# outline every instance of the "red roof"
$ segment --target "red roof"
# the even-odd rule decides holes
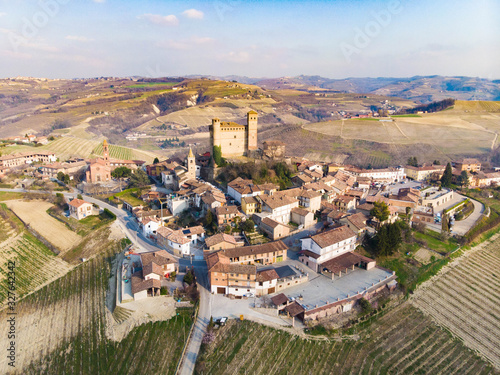
[[[69,202],[69,205],[77,208],[83,205],[84,204],[92,204],[90,203],[80,199],[73,199],[73,200]]]

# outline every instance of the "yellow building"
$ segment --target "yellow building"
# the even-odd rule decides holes
[[[243,212],[247,215],[251,215],[257,212],[259,212],[258,207],[259,205],[257,200],[252,196],[248,196],[250,197],[243,197],[241,200],[241,208]]]
[[[212,124],[210,127],[210,138],[212,147],[215,146],[221,147],[222,157],[248,155],[248,151],[257,150],[257,134],[258,114],[254,111],[249,111],[247,114],[247,125],[241,125],[234,122],[222,122],[217,118],[212,119]]]

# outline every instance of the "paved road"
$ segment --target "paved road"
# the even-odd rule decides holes
[[[483,204],[475,200],[470,199],[474,205],[474,211],[469,217],[464,220],[460,221],[455,221],[452,232],[460,235],[464,235],[476,222],[480,218],[483,213],[485,208]]]
[[[178,372],[182,375],[189,375],[193,374],[197,358],[203,338],[206,332],[210,318],[210,293],[208,287],[207,265],[203,266],[198,263],[195,267],[195,272],[198,282],[198,289],[200,292],[200,304],[197,321],[196,320],[192,334],[190,338],[185,357]]]

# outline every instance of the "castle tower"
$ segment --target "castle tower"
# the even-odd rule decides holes
[[[216,118],[215,118],[213,119],[212,120],[212,124],[210,128],[210,132],[211,144],[213,146],[221,146],[221,136],[220,131],[221,133],[220,126],[221,126],[220,119]]]
[[[258,149],[257,144],[257,130],[258,118],[258,114],[257,112],[252,110],[247,113],[247,140],[248,150],[256,150]]]
[[[189,178],[194,179],[196,176],[196,166],[195,157],[193,153],[191,148],[190,147],[189,153],[187,157],[187,168],[188,170],[187,175],[188,173]]]
[[[103,142],[103,156],[105,163],[105,165],[109,166],[109,161],[110,163],[109,156],[109,148],[106,138]]]

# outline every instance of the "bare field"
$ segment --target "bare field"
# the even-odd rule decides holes
[[[477,351],[491,362],[500,371],[500,281],[498,271],[500,267],[500,235],[496,234],[491,240],[479,245],[448,265],[437,275],[420,286],[410,300],[412,304],[429,316],[438,324],[450,330],[452,334],[460,338],[465,345],[472,349]]]
[[[82,239],[80,236],[70,230],[62,223],[48,215],[46,210],[54,205],[44,201],[9,201],[6,202],[7,206],[19,216],[23,221],[31,226],[35,231],[44,236],[45,239],[61,250],[62,254],[80,243]]]

